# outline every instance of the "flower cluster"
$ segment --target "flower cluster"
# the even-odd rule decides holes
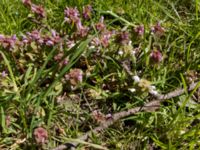
[[[57,34],[55,30],[51,30],[51,35],[47,34],[41,34],[41,32],[37,30],[32,30],[34,31],[28,32],[25,35],[21,35],[23,36],[18,38],[16,35],[8,36],[6,36],[1,34],[0,37],[0,45],[5,49],[11,50],[15,48],[17,46],[25,46],[29,45],[33,42],[37,43],[39,45],[53,46],[58,43],[59,43],[61,38],[60,37],[58,33]]]
[[[47,142],[48,138],[48,134],[47,130],[41,127],[39,127],[35,129],[33,134],[36,142],[38,145],[45,144]]]
[[[71,82],[69,83],[73,86],[76,86],[77,84],[82,82],[83,78],[83,73],[81,69],[80,69],[74,68],[76,69],[71,69],[69,73],[65,75],[65,79],[69,81]]]
[[[35,30],[31,32],[27,32],[27,35],[24,35],[22,40],[24,44],[30,43],[34,41],[38,44],[40,45],[53,46],[58,43],[59,43],[60,39],[60,36],[56,32],[55,30],[51,30],[51,35],[46,34],[44,35],[40,34],[42,33],[37,30]]]
[[[62,52],[58,53],[58,54],[54,56],[54,59],[57,63],[58,61],[60,66],[67,65],[68,64],[68,60],[69,59],[65,58],[63,60],[64,54],[65,53]]]
[[[160,22],[157,22],[156,25],[152,26],[151,28],[151,32],[158,36],[159,37],[163,36],[165,31],[166,30],[162,27]]]
[[[32,0],[24,0],[22,1],[24,5],[30,8],[32,12],[42,18],[46,17],[45,16],[45,12],[44,8],[40,5],[33,4],[31,1]]]
[[[80,15],[80,14],[77,8],[75,7],[76,8],[66,7],[65,11],[64,9],[65,20],[66,22],[71,23],[77,23],[80,21],[80,17],[79,19]]]
[[[142,36],[144,33],[144,25],[140,25],[135,28],[135,34],[136,32],[138,36]]]
[[[150,54],[150,60],[151,58],[152,62],[157,63],[161,62],[163,58],[162,55],[162,53],[158,50],[153,50]]]
[[[84,37],[88,34],[89,28],[82,25],[81,19],[80,17],[80,13],[76,7],[74,8],[70,7],[66,7],[65,11],[64,9],[65,21],[68,22],[70,24],[75,24],[76,28],[76,32],[75,35],[76,37],[81,36],[79,37]],[[85,6],[83,10],[85,11],[83,12],[85,15],[85,17],[89,17],[91,12],[90,10],[92,9],[91,6],[88,5],[87,7],[87,11]]]
[[[83,7],[83,18],[87,20],[91,18],[91,15],[92,9],[91,5],[87,5]]]
[[[124,45],[128,44],[129,40],[130,41],[129,37],[129,33],[124,31],[119,33],[116,35],[116,42],[121,44]]]
[[[152,86],[150,81],[149,81],[145,79],[140,79],[140,77],[136,75],[137,76],[133,76],[133,80],[136,81],[134,82],[138,84],[138,86],[142,92],[147,91],[151,94],[156,96],[158,93],[156,90],[155,86]],[[133,88],[132,88],[130,89],[129,90],[129,91],[134,92],[137,90]]]
[[[11,50],[19,47],[23,49],[35,48],[36,46],[37,50],[44,48],[41,46],[47,46],[47,48],[60,44],[59,46],[62,47],[66,46],[67,48],[71,48],[83,37],[90,36],[89,33],[90,31],[92,33],[92,26],[87,26],[83,25],[84,21],[91,18],[92,14],[92,8],[89,4],[83,7],[82,12],[81,12],[75,7],[67,7],[64,11],[65,21],[72,26],[75,31],[70,35],[66,35],[65,32],[62,38],[56,31],[52,29],[48,31],[40,29],[36,29],[17,37],[16,35],[8,36],[0,34],[0,45],[5,49]],[[133,47],[131,34],[128,30],[124,31],[110,30],[106,27],[103,16],[101,16],[99,22],[95,23],[94,28],[95,31],[98,31],[99,35],[93,38],[90,44],[90,48],[95,48],[99,51],[102,47],[105,48],[109,48],[109,44],[114,41],[122,46],[118,50],[118,54],[123,57],[125,52],[127,51],[133,55],[135,55],[136,52]],[[82,71],[79,69],[72,69],[69,74],[66,75],[65,78],[70,81],[71,85],[75,85],[82,82]],[[44,9],[42,6],[33,4],[30,0],[23,0],[23,4],[28,7],[31,8],[32,12],[36,14],[40,17],[45,17]],[[67,65],[69,57],[64,58],[63,47],[59,49],[54,57],[54,60],[59,63],[60,66]],[[158,50],[153,50],[150,54],[150,58],[153,62],[157,63],[161,62],[163,58],[162,53]],[[152,26],[151,31],[155,34],[160,36],[164,34],[164,29],[159,22],[156,25]],[[134,31],[138,36],[142,36],[144,33],[144,25],[138,25]],[[2,72],[2,76],[6,76],[6,73]],[[112,38],[116,40],[112,41]],[[19,56],[24,56],[24,54],[23,54]]]
[[[3,48],[11,50],[14,48],[17,42],[17,38],[16,35],[10,36],[5,36],[1,34],[0,37],[0,45],[4,46],[3,47]]]
[[[100,42],[103,47],[108,47],[109,45],[109,41],[112,36],[116,34],[115,33],[111,31],[105,31],[101,34],[100,38]]]
[[[104,23],[104,18],[105,17],[101,16],[100,20],[97,24],[96,22],[95,28],[96,26],[97,31],[104,31],[102,30],[106,29],[106,27]]]

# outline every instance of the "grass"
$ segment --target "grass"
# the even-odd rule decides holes
[[[106,1],[100,0],[85,0],[69,1],[59,0],[31,1],[35,4],[43,6],[45,11],[45,18],[40,18],[19,0],[0,0],[0,34],[8,36],[16,35],[21,42],[23,34],[27,36],[27,32],[39,31],[43,38],[51,37],[51,29],[55,29],[61,38],[51,46],[40,44],[35,39],[25,46],[17,43],[11,51],[0,39],[0,71],[2,75],[0,79],[0,149],[50,149],[69,141],[81,143],[77,149],[179,149],[200,149],[200,122],[199,101],[200,97],[198,89],[187,93],[187,87],[191,82],[199,81],[200,61],[199,20],[200,2],[196,0],[191,1],[169,0],[138,0],[134,1],[128,0],[110,0]],[[92,135],[88,141],[83,141],[77,138],[100,124],[103,114],[112,114],[138,106],[142,106],[153,98],[148,92],[147,84],[154,85],[159,93],[167,93],[181,87],[185,89],[185,94],[170,99],[163,103],[160,109],[154,112],[141,112],[119,120],[113,125],[97,135]],[[90,20],[81,19],[84,26],[90,27],[87,36],[82,37],[73,35],[78,31],[76,24],[70,24],[64,21],[64,11],[66,7],[76,7],[81,12],[86,4],[91,4],[93,9]],[[122,62],[125,62],[133,74],[149,81],[142,85],[132,81],[123,68]],[[112,33],[108,45],[97,45],[91,44],[95,38],[102,38]],[[45,141],[38,142],[34,132],[40,126],[49,134],[43,137]],[[104,23],[108,32],[100,31],[95,27],[103,15]],[[135,30],[140,25],[144,25],[144,33],[140,37]],[[151,28],[155,26],[160,21],[159,31],[151,32]],[[160,52],[158,57],[152,57],[153,51]],[[122,34],[129,33],[129,38],[121,38]],[[99,116],[94,114],[96,110],[100,112]],[[69,42],[75,42],[71,47]],[[61,58],[54,58],[60,54]],[[130,92],[134,88],[137,92]],[[64,60],[68,62],[63,65]],[[161,61],[157,58],[161,56]],[[131,39],[132,43],[128,44]]]

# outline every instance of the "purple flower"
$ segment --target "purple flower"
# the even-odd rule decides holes
[[[11,36],[11,40],[16,41],[17,39],[16,35],[14,34],[15,35]]]
[[[22,38],[22,42],[23,44],[27,44],[31,41],[26,37],[28,36],[23,35]]]
[[[82,23],[80,20],[76,23],[77,30],[81,30],[83,28]]]
[[[59,53],[55,56],[54,55],[54,60],[58,62],[59,62],[59,64],[60,66],[67,65],[69,61],[68,60],[66,57],[63,61],[62,59],[64,55],[64,54],[65,53],[61,52]],[[62,61],[61,62],[61,60],[62,60]]]
[[[41,45],[44,44],[44,39],[41,38],[36,41]]]
[[[138,36],[142,36],[144,33],[144,25],[140,25],[135,28],[135,34],[136,32]]]
[[[153,62],[158,63],[162,61],[163,57],[162,58],[162,53],[158,50],[153,50],[150,54],[150,58]]]
[[[41,127],[39,127],[35,129],[33,134],[37,144],[41,145],[42,144],[46,143],[48,139],[48,132],[46,131],[47,130]]]
[[[53,46],[54,44],[53,40],[49,38],[45,41],[45,44],[48,46]]]
[[[75,8],[71,8],[67,7],[64,12],[66,13],[64,14],[68,17],[78,17],[79,16],[79,12],[75,6]]]
[[[102,36],[101,41],[101,45],[102,43],[103,47],[108,47],[109,43],[109,38],[106,36]]]
[[[3,78],[7,76],[8,75],[5,70],[4,72],[3,70],[2,75]]]
[[[109,40],[113,34],[111,31],[107,31],[103,33],[102,34],[100,40],[101,43],[103,47],[108,47],[109,43]]]
[[[77,30],[76,35],[81,36],[79,37],[84,37],[88,34],[89,28],[83,26],[81,22],[82,21],[80,21],[76,23],[76,26]]]
[[[90,19],[91,15],[92,8],[91,5],[86,5],[88,6],[84,6],[83,9],[83,18],[86,19]]]
[[[39,5],[32,4],[31,7],[31,11],[36,14],[43,18],[45,17],[45,12],[43,7],[41,6],[37,6]]]
[[[27,34],[31,40],[36,40],[36,41],[40,39],[41,39],[40,32],[37,30],[32,31],[31,33],[29,32],[27,32]]]
[[[101,16],[100,20],[95,26],[98,31],[103,31],[105,29],[104,18],[105,17]]]
[[[56,31],[52,29],[51,32],[54,43],[58,43],[60,40],[61,39],[59,35]]]
[[[101,42],[99,38],[97,37],[96,37],[92,39],[91,44],[91,45],[98,46],[102,43]]]
[[[64,59],[63,62],[64,65],[67,65],[69,61],[67,60],[69,59]]]
[[[71,85],[72,85],[76,86],[78,83],[82,82],[83,78],[83,73],[81,69],[74,68],[76,69],[71,69],[69,73],[65,75],[65,79],[70,81]]]
[[[124,31],[125,32],[120,32],[117,36],[117,37],[116,41],[121,44],[127,44],[129,41],[129,33]]]
[[[151,33],[152,31],[155,35],[159,36],[159,37],[164,35],[165,29],[162,27],[161,26],[160,22],[156,22],[158,23],[152,27],[151,28]]]
[[[75,42],[72,40],[68,40],[66,43],[66,44],[69,49],[73,47],[74,45],[75,47]]]
[[[47,36],[43,38],[44,43],[48,46],[52,46],[56,44],[57,43],[59,43],[60,39],[60,37],[56,32],[55,30],[51,30],[51,32],[52,36],[48,36],[47,34]]]
[[[56,61],[60,61],[64,55],[64,53],[60,52],[62,53],[58,53],[55,57],[54,55],[54,60]]]
[[[5,49],[9,49],[10,50],[14,48],[16,43],[17,39],[16,35],[14,35],[10,37],[0,36],[0,42]]]
[[[31,5],[31,0],[22,0],[23,4],[26,6],[30,7]]]
[[[57,35],[56,31],[52,29],[51,31],[52,37],[56,37]]]
[[[4,35],[0,34],[0,41],[1,41],[5,38]]]
[[[65,21],[67,21],[69,23],[75,23],[80,20],[79,17],[80,15],[78,10],[75,6],[75,8],[67,7],[66,8],[64,11],[65,17]]]

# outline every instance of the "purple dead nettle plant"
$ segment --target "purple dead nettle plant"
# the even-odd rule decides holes
[[[99,38],[97,37],[96,37],[92,39],[91,44],[91,45],[95,47],[100,46],[101,42]]]
[[[52,38],[52,37],[47,36],[45,37],[44,38],[44,43],[48,46],[53,46],[55,44]]]
[[[67,7],[64,12],[65,16],[65,21],[69,23],[70,24],[75,24],[76,29],[75,36],[78,37],[84,37],[88,34],[89,28],[82,25],[81,19],[80,18],[80,14],[77,8],[75,7],[76,8],[71,8]]]
[[[22,0],[23,4],[26,6],[31,7],[32,2],[30,1],[32,0]]]
[[[44,43],[48,46],[53,46],[58,43],[59,43],[61,39],[57,32],[56,31],[52,29],[51,32],[51,36],[47,35],[45,35],[44,39]]]
[[[160,63],[161,62],[163,58],[162,54],[159,50],[155,49],[151,51],[153,52],[150,53],[150,58],[152,62],[156,63]]]
[[[116,42],[123,45],[129,44],[127,43],[130,41],[129,37],[129,33],[125,31],[121,31],[123,32],[119,32],[116,36]]]
[[[68,58],[65,58],[63,59],[64,53],[63,52],[59,52],[57,55],[54,56],[54,59],[56,62],[59,62],[59,64],[60,66],[67,65],[69,61]],[[63,59],[63,60],[62,60]]]
[[[81,69],[75,68],[76,69],[71,69],[69,73],[65,75],[65,79],[70,82],[71,85],[73,86],[77,86],[79,82],[80,84],[83,80],[83,71]]]
[[[60,61],[64,55],[64,53],[63,52],[59,52],[58,54],[54,56],[54,60],[56,61]]]
[[[80,14],[77,8],[76,7],[74,8],[70,7],[66,7],[66,9],[64,11],[65,18],[64,18],[66,22],[71,23],[69,24],[73,23],[77,23],[80,19],[79,16],[80,18]]]
[[[51,35],[45,34],[47,35],[42,35],[40,31],[36,30],[34,30],[31,32],[27,32],[27,36],[23,36],[22,41],[25,44],[29,44],[34,41],[39,44],[42,45],[52,46],[60,42],[60,38],[61,39],[58,33],[56,33],[56,31],[52,29],[51,31]]]
[[[104,47],[108,47],[109,46],[109,42],[112,36],[115,35],[115,31],[105,31],[101,33],[100,40],[102,46]]]
[[[33,4],[31,6],[31,11],[39,16],[39,17],[44,18],[45,17],[45,13],[44,9],[41,5],[37,5]]]
[[[106,27],[104,23],[104,18],[105,17],[101,16],[100,20],[95,26],[97,30],[98,31],[102,31],[106,29]]]
[[[87,20],[91,18],[92,10],[92,6],[91,5],[87,5],[83,7],[83,13],[82,11],[83,15],[83,18]]]
[[[4,48],[10,50],[12,50],[15,46],[18,39],[17,39],[16,35],[10,36],[8,36],[0,35],[0,43],[3,47]]]
[[[76,24],[77,31],[76,31],[75,35],[77,36],[84,37],[88,34],[89,28],[82,25],[82,23],[80,19]]]
[[[143,36],[144,32],[144,25],[138,25],[134,30],[137,35],[139,36]]]
[[[28,37],[28,38],[32,43],[34,41],[40,44],[43,44],[44,42],[44,41],[41,35],[40,31],[36,30],[31,31],[33,32],[28,32],[26,33]]]
[[[34,133],[33,133],[35,140],[38,145],[41,145],[46,143],[48,139],[48,134],[47,130],[41,127],[37,127],[39,128],[34,129]]]
[[[160,22],[158,22],[153,26],[151,28],[151,32],[155,34],[156,36],[160,37],[164,35],[165,31],[166,30],[162,27]]]
[[[23,4],[31,9],[32,12],[42,18],[46,17],[45,16],[45,12],[44,8],[40,5],[33,4],[31,1],[32,0],[22,0]]]
[[[109,42],[110,36],[111,38],[111,33],[106,30],[106,25],[104,23],[104,18],[102,15],[98,23],[95,24],[95,27],[97,31],[101,32],[100,35],[100,37],[96,37],[92,39],[91,44],[91,46],[92,48],[97,47],[101,45],[104,45],[102,46],[107,47]]]
[[[75,42],[75,41],[71,39],[67,39],[66,43],[67,47],[67,48],[71,49],[70,48],[74,47],[76,43]]]
[[[30,44],[30,40],[26,35],[22,35],[22,38],[21,43],[24,45],[26,45]]]

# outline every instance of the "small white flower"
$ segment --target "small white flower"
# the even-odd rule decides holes
[[[137,51],[132,50],[131,53],[131,55],[135,56],[136,52]]]
[[[151,86],[151,89],[154,90],[157,88],[155,86]]]
[[[128,43],[129,47],[130,46],[132,45],[132,41],[130,40]]]
[[[90,49],[94,49],[96,47],[93,45],[88,48]]]
[[[155,90],[151,89],[149,92],[153,95],[158,95],[158,92]]]
[[[182,130],[180,132],[181,136],[183,134],[185,134],[185,132],[186,131]]]
[[[118,53],[119,55],[123,55],[123,51],[121,50],[119,50]]]
[[[140,78],[137,76],[133,76],[133,78],[136,83],[140,82]]]
[[[134,88],[130,88],[129,91],[133,93],[134,92],[137,90]]]

